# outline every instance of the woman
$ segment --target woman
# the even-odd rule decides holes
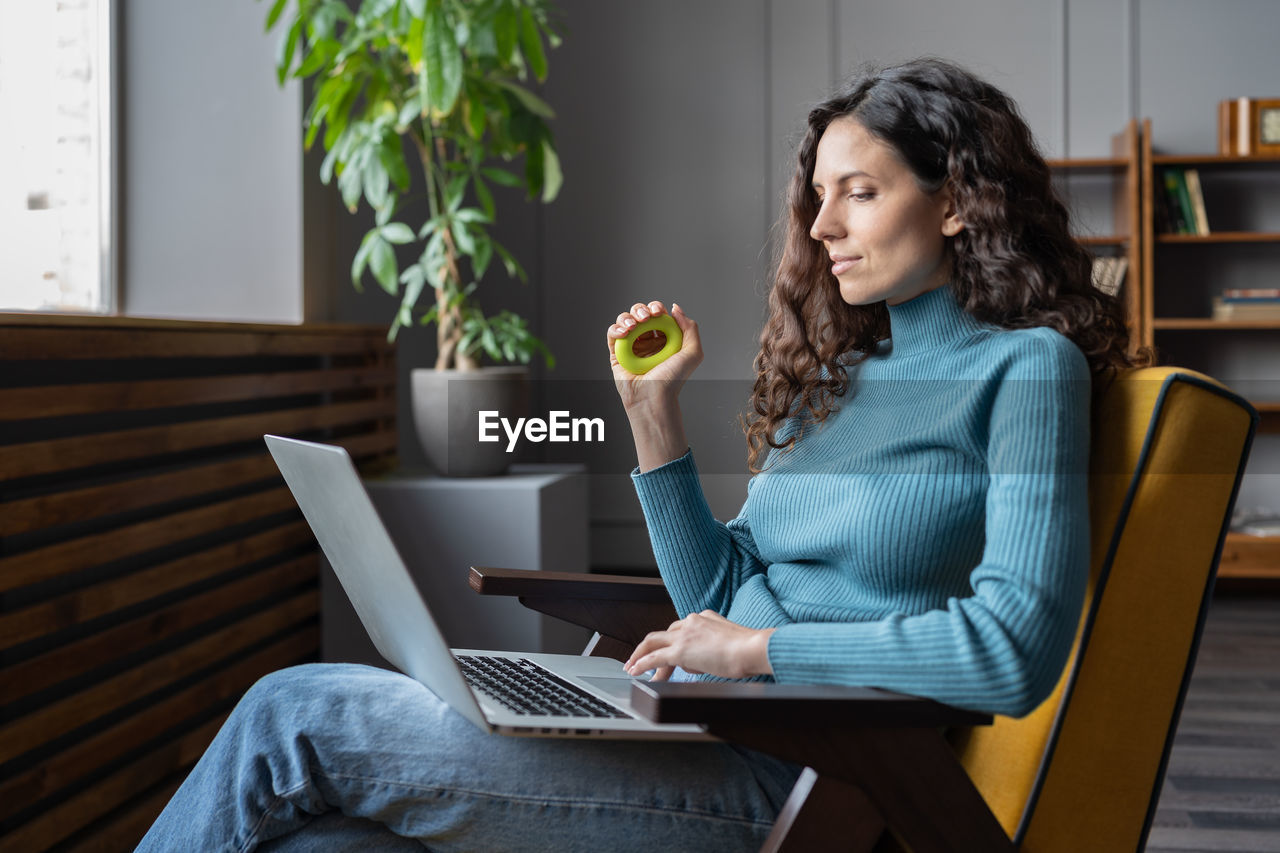
[[[788,198],[787,228],[762,339],[747,435],[753,477],[741,515],[725,525],[713,519],[703,499],[679,414],[678,391],[702,358],[698,327],[677,305],[670,310],[685,335],[681,350],[642,378],[612,367],[633,430],[639,463],[634,477],[662,573],[683,619],[640,643],[626,667],[662,678],[775,678],[780,681],[874,685],[1004,714],[1026,714],[1048,694],[1063,666],[1081,605],[1089,544],[1085,498],[1090,376],[1129,362],[1119,305],[1090,286],[1090,258],[1068,235],[1067,218],[1027,129],[1008,97],[959,68],[937,61],[920,61],[863,76],[812,112]],[[680,849],[739,850],[758,848],[800,768],[724,744],[642,744],[506,738],[482,734],[404,676],[361,667],[312,665],[274,673],[252,688],[142,844],[144,850],[378,850]],[[607,332],[609,346],[637,322],[667,309],[653,302],[633,305]]]

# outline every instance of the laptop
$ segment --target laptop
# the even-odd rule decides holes
[[[387,661],[417,681],[481,729],[502,735],[536,737],[591,737],[621,739],[714,739],[697,725],[654,723],[639,716],[630,705],[632,679],[617,660],[601,657],[449,648],[376,510],[347,451],[339,447],[266,434],[266,444],[372,642]]]

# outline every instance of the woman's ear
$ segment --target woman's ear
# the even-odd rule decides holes
[[[941,233],[947,237],[956,237],[966,226],[957,213],[953,195],[949,186],[941,190],[944,199],[943,218],[941,226]]]

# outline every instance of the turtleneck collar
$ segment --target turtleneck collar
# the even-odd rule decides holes
[[[928,351],[968,336],[985,326],[962,309],[948,284],[896,305],[887,306],[889,315],[892,353],[899,356]]]

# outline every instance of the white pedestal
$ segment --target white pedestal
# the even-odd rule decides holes
[[[391,536],[448,643],[453,647],[505,650],[579,653],[589,640],[590,632],[524,608],[515,598],[479,596],[467,585],[470,565],[552,571],[586,572],[588,565],[588,502],[585,470],[582,466],[514,465],[508,475],[489,478],[452,478],[406,473],[366,480],[365,484]],[[373,646],[330,567],[322,560],[322,658],[327,661],[367,663],[390,668]]]

